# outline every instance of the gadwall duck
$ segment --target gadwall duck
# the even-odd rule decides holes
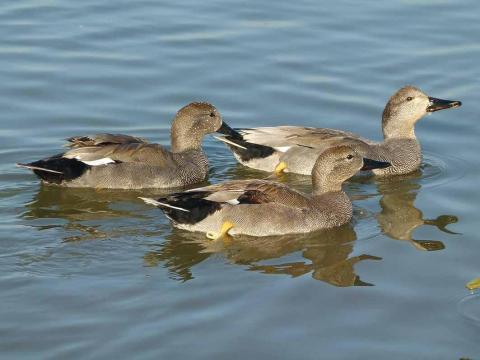
[[[209,238],[218,238],[228,234],[233,236],[241,234],[252,236],[266,236],[308,232],[342,225],[350,221],[352,214],[352,205],[350,199],[342,190],[342,183],[361,169],[384,168],[389,167],[389,163],[366,159],[346,145],[328,149],[319,156],[312,170],[313,191],[311,195],[304,194],[281,183],[265,180],[236,180],[173,194],[159,199],[142,198],[145,202],[159,207],[171,221],[173,226],[184,230],[205,232]]]
[[[222,130],[223,123],[221,115],[213,105],[207,103],[193,102],[178,111],[173,121],[171,129],[171,149],[169,150],[158,144],[150,143],[140,138],[127,135],[99,134],[91,136],[77,136],[67,139],[70,150],[60,154],[26,164],[16,165],[30,169],[46,183],[72,187],[110,188],[127,189],[154,188],[170,188],[181,187],[201,182],[206,179],[208,172],[208,160],[201,147],[203,138],[207,134]]]
[[[237,131],[230,128],[227,136],[216,138],[227,143],[240,163],[251,168],[270,172],[275,171],[280,172],[286,167],[287,171],[300,174],[309,175],[319,153],[332,146],[343,145],[350,146],[362,155],[368,158],[390,162],[392,166],[372,171],[377,175],[393,175],[409,173],[419,168],[422,158],[420,145],[416,137],[414,129],[416,122],[429,113],[444,109],[453,108],[461,106],[461,101],[444,100],[430,97],[417,88],[410,86],[406,86],[397,91],[389,100],[383,112],[382,125],[384,142],[374,142],[345,131],[331,129],[290,126],[266,127],[244,129]]]

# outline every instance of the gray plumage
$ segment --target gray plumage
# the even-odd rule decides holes
[[[191,231],[207,232],[218,232],[226,222],[234,226],[227,232],[232,236],[242,234],[253,236],[265,236],[307,232],[339,226],[350,221],[352,214],[352,205],[348,197],[341,189],[342,183],[365,165],[362,156],[346,145],[327,150],[319,156],[312,170],[312,179],[313,189],[312,194],[304,194],[281,183],[264,180],[236,180],[191,190],[181,193],[173,194],[157,200],[143,199],[148,203],[153,204],[162,209],[175,227]],[[376,166],[387,167],[388,163],[373,162]]]
[[[206,103],[191,103],[178,111],[172,124],[171,133],[171,149],[167,150],[159,144],[152,144],[143,139],[127,135],[116,134],[99,134],[91,136],[76,136],[68,139],[70,149],[64,153],[27,164],[17,164],[20,166],[32,169],[44,182],[73,187],[116,188],[129,189],[152,188],[170,188],[181,187],[201,182],[207,178],[208,172],[208,160],[201,147],[203,138],[206,134],[216,132],[222,125],[222,119],[220,114],[213,105]]]
[[[373,159],[390,162],[392,166],[387,168],[374,170],[375,175],[393,175],[409,173],[419,168],[422,159],[421,148],[414,131],[415,123],[428,113],[462,105],[459,101],[442,100],[429,97],[420,90],[411,86],[406,86],[395,93],[389,100],[384,110],[382,118],[383,142],[374,142],[349,132],[331,129],[291,126],[263,127],[240,130],[235,136],[227,136],[223,138],[240,145],[244,148],[228,144],[238,161],[246,166],[265,171],[273,171],[278,163],[283,161],[288,165],[288,171],[300,174],[309,175],[319,154],[326,149],[341,145],[350,146],[362,155]],[[263,146],[259,150],[258,145]]]

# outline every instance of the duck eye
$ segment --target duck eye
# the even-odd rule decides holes
[[[409,101],[413,100],[413,97],[407,97],[406,100]]]
[[[209,116],[211,117],[215,117],[215,113],[213,112],[211,112]]]
[[[348,161],[349,160],[353,159],[353,155],[351,154],[350,153],[347,157]]]

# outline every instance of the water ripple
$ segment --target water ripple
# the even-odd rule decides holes
[[[462,316],[478,326],[480,326],[480,294],[476,293],[473,293],[465,297],[459,301],[457,305],[457,309]]]

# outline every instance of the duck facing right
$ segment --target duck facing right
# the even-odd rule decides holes
[[[397,175],[411,173],[420,167],[422,159],[421,147],[415,133],[415,124],[426,115],[437,111],[461,106],[461,102],[454,100],[446,100],[430,97],[419,89],[413,86],[405,86],[396,92],[389,100],[384,109],[382,117],[383,142],[375,142],[346,131],[324,128],[318,128],[294,126],[263,127],[235,130],[230,128],[228,134],[217,138],[228,145],[239,162],[248,167],[269,172],[282,171],[306,175],[310,175],[318,155],[326,149],[341,145],[350,146],[363,156],[368,158],[391,163],[390,167],[372,170],[375,175],[384,176]]]
[[[388,168],[391,164],[364,158],[349,146],[339,146],[327,150],[319,155],[312,170],[312,194],[302,193],[279,182],[264,180],[235,180],[173,194],[159,199],[142,198],[145,202],[161,209],[170,220],[173,226],[185,230],[207,233],[208,238],[217,239],[227,235],[270,236],[305,233],[340,226],[350,221],[352,216],[352,204],[346,193],[342,191],[342,183],[361,169]]]

